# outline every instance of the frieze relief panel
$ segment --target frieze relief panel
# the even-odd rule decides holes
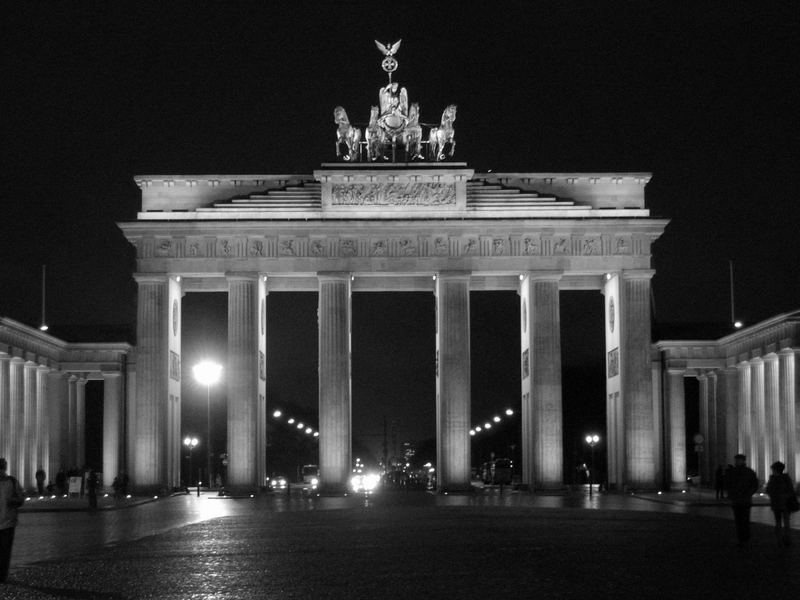
[[[312,236],[288,236],[270,237],[252,236],[198,237],[148,237],[131,239],[130,243],[137,249],[137,258],[218,258],[225,259],[338,258],[367,257],[383,258],[394,257],[484,257],[583,256],[648,255],[651,243],[647,236],[603,234],[555,234],[521,233],[506,237],[494,235],[470,235],[450,236],[446,234],[425,236],[383,237],[361,236],[344,237]]]
[[[414,205],[427,206],[447,206],[456,204],[456,190],[454,184],[436,183],[398,183],[376,182],[378,183],[340,184],[333,184],[331,194],[332,204],[342,206],[373,206],[377,205],[410,206]]]

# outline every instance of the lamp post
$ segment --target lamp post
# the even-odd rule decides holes
[[[211,485],[212,454],[213,454],[210,431],[210,386],[218,382],[221,376],[222,366],[211,361],[204,360],[193,367],[193,372],[196,380],[207,387],[207,476],[209,490]]]
[[[183,441],[189,452],[189,479],[190,481],[193,469],[192,460],[192,452],[195,447],[199,444],[199,440],[194,437],[187,437]],[[198,479],[198,497],[199,495],[199,477]],[[187,491],[188,489],[188,482],[187,483]]]
[[[592,498],[593,490],[593,483],[594,461],[594,446],[598,443],[600,439],[599,435],[595,434],[591,434],[586,436],[585,441],[590,445],[591,453],[591,464],[589,476],[589,486],[590,498]]]

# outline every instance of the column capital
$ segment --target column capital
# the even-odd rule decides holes
[[[443,270],[437,272],[434,276],[438,279],[458,280],[459,279],[468,281],[471,277],[472,273],[471,271],[457,270]]]
[[[104,380],[120,377],[122,376],[122,372],[116,371],[102,371],[101,374]]]
[[[228,282],[235,281],[257,281],[259,276],[258,272],[237,272],[233,273],[226,273],[225,277]]]
[[[349,272],[341,271],[321,271],[316,274],[319,281],[344,281],[342,280],[350,281],[353,275]]]
[[[526,278],[532,281],[560,281],[563,277],[563,271],[529,271],[522,274],[524,278]]]
[[[621,273],[621,278],[624,280],[650,280],[655,274],[655,269],[630,269],[628,270],[623,270]]]
[[[165,283],[168,281],[169,277],[166,273],[134,273],[133,277],[137,284],[146,283]]]
[[[669,376],[677,376],[679,375],[682,376],[682,377],[686,375],[686,370],[685,368],[673,367],[668,367],[666,370]]]

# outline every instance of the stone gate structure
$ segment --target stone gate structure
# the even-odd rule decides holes
[[[228,292],[228,363],[227,368],[229,485],[255,488],[265,477],[267,396],[266,317],[268,293],[280,291],[310,291],[319,295],[319,458],[322,484],[331,489],[344,488],[351,469],[350,298],[352,291],[428,291],[436,296],[436,388],[439,490],[461,490],[469,487],[470,404],[469,297],[470,290],[516,290],[520,298],[520,367],[523,433],[523,481],[536,489],[562,486],[562,418],[559,291],[594,288],[605,295],[606,316],[609,482],[618,487],[654,488],[659,477],[659,407],[654,403],[650,327],[651,247],[668,222],[650,216],[643,199],[648,173],[476,173],[464,163],[325,164],[309,175],[138,176],[135,181],[142,191],[142,209],[136,221],[118,224],[136,249],[138,293],[136,395],[131,400],[130,469],[133,483],[142,488],[179,484],[180,411],[181,297],[188,292]]]

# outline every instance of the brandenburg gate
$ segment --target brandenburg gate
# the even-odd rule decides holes
[[[305,175],[136,176],[142,195],[142,209],[136,221],[119,224],[136,251],[138,292],[136,388],[129,408],[131,477],[139,488],[179,484],[181,303],[184,293],[224,292],[228,293],[228,352],[227,367],[229,486],[251,488],[262,484],[266,473],[267,361],[266,352],[268,294],[283,291],[319,293],[319,460],[322,485],[336,490],[345,487],[351,468],[351,294],[355,291],[429,291],[436,298],[436,415],[438,487],[443,492],[470,487],[470,290],[517,290],[520,297],[520,377],[524,483],[536,489],[562,486],[562,399],[559,292],[595,288],[605,296],[609,483],[617,487],[656,488],[661,434],[653,392],[650,327],[651,247],[668,222],[651,217],[643,202],[647,173],[476,173],[464,163],[434,161],[427,163],[333,163]]]
[[[219,291],[228,293],[228,486],[244,488],[261,485],[266,473],[267,297],[272,291],[318,292],[319,364],[319,458],[321,486],[332,490],[345,489],[351,468],[351,294],[355,291],[428,291],[436,297],[436,415],[438,490],[447,492],[470,488],[470,290],[517,290],[520,298],[520,378],[522,414],[523,482],[536,489],[562,486],[562,400],[559,292],[563,290],[596,289],[605,295],[609,482],[614,487],[656,488],[660,424],[652,386],[650,310],[651,248],[668,221],[651,218],[643,200],[647,173],[476,173],[464,162],[454,162],[456,105],[445,107],[439,125],[422,123],[419,103],[410,103],[407,89],[393,80],[400,43],[377,43],[388,78],[363,130],[351,123],[343,106],[334,108],[337,161],[305,175],[136,176],[142,194],[142,209],[136,221],[119,225],[136,250],[138,291],[136,392],[128,411],[132,481],[139,487],[177,486],[180,478],[180,415],[181,299],[185,293]]]

